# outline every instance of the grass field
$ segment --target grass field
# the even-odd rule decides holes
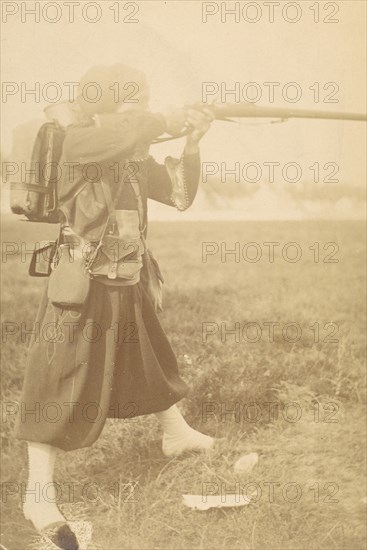
[[[60,455],[55,480],[62,485],[75,483],[74,499],[63,491],[59,505],[69,519],[89,521],[93,528],[93,544],[89,547],[102,550],[135,549],[231,549],[271,550],[362,549],[366,547],[365,426],[365,261],[364,224],[356,222],[253,222],[152,223],[149,238],[166,278],[164,305],[161,320],[179,360],[182,375],[192,388],[190,395],[180,405],[191,425],[222,439],[210,455],[189,455],[172,461],[161,454],[159,428],[154,416],[124,421],[109,421],[94,447]],[[16,253],[3,262],[3,322],[32,324],[44,282],[27,277],[28,264]],[[7,549],[46,549],[29,523],[22,518],[20,496],[3,494],[3,543]],[[27,347],[18,333],[3,339],[3,398],[5,402],[19,399]],[[26,443],[11,439],[12,414],[3,422],[3,481],[20,483],[26,480]],[[210,489],[213,494],[240,492],[254,495],[250,506],[196,511],[182,505],[182,494],[203,494]],[[7,242],[34,241],[47,238],[44,227],[4,217],[3,240]],[[233,464],[243,453],[258,452],[260,463],[248,474],[234,474]],[[233,249],[237,241],[246,258],[222,257],[219,252],[202,261],[202,242],[214,252],[223,243]],[[296,248],[284,248],[285,243],[296,242],[303,255],[296,263],[283,258],[282,252],[293,258]],[[269,242],[277,242],[273,262],[269,261]],[[247,261],[262,252],[258,262]],[[249,242],[257,242],[257,246],[242,248]],[[83,493],[82,484],[93,484]],[[56,228],[45,230],[53,237]],[[273,325],[275,337],[268,336]]]

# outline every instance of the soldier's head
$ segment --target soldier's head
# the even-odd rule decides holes
[[[147,110],[149,102],[149,87],[144,73],[136,69],[119,63],[110,66],[100,65],[92,67],[84,74],[79,83],[77,100],[82,110],[86,115],[91,116],[102,113],[111,113],[119,111],[132,110]]]

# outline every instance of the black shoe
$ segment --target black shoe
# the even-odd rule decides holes
[[[44,537],[49,539],[54,545],[63,550],[79,550],[79,544],[75,534],[70,528],[67,523],[57,522],[46,527],[41,533]]]

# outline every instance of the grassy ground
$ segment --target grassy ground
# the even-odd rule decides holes
[[[150,239],[166,278],[164,311],[160,318],[178,357],[182,375],[193,389],[181,406],[192,426],[223,439],[209,456],[188,455],[179,459],[167,460],[160,452],[160,432],[154,417],[145,417],[128,421],[109,421],[97,443],[91,448],[60,455],[55,480],[64,486],[75,483],[74,499],[63,489],[60,504],[67,517],[88,521],[93,526],[93,547],[103,550],[134,549],[285,549],[365,549],[365,452],[364,335],[365,308],[363,224],[350,222],[204,223],[151,224]],[[32,323],[43,281],[27,278],[27,266],[17,254],[3,264],[3,321]],[[19,495],[3,496],[3,544],[11,550],[46,548],[22,516]],[[6,402],[19,398],[26,350],[17,333],[3,344],[3,397]],[[26,480],[26,445],[11,438],[12,416],[3,425],[3,481],[20,483]],[[182,493],[203,494],[208,490],[217,495],[234,492],[254,495],[251,506],[195,511],[182,505]],[[214,255],[202,263],[202,242],[240,244],[257,242],[263,255],[257,263]],[[45,239],[44,227],[5,218],[3,240],[17,242]],[[246,452],[258,452],[259,464],[248,474],[234,474],[233,463]],[[302,249],[302,258],[294,263],[284,260],[280,249],[292,240]],[[325,243],[338,243],[339,249],[332,264],[323,261],[334,249],[322,250]],[[294,323],[303,330],[300,339],[293,343],[294,324],[283,337],[282,330],[287,323]],[[266,242],[279,242],[273,262],[269,262]],[[320,242],[320,262],[314,262],[314,251],[308,247]],[[239,322],[239,341],[223,329],[232,329]],[[277,322],[271,342],[267,323]],[[255,328],[261,327],[260,339],[256,340]],[[254,255],[255,248],[248,249],[248,257]],[[82,485],[92,484],[82,493]]]

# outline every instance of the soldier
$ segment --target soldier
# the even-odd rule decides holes
[[[179,375],[176,358],[157,316],[152,298],[139,276],[139,260],[132,283],[127,279],[103,275],[92,279],[86,301],[78,308],[52,304],[46,288],[41,301],[36,321],[43,327],[57,326],[57,338],[31,339],[21,400],[28,411],[37,406],[46,412],[50,403],[57,405],[60,415],[51,421],[44,412],[38,419],[33,415],[18,415],[16,437],[28,441],[29,474],[24,513],[39,532],[46,532],[59,548],[77,549],[79,544],[48,490],[48,499],[35,499],[32,490],[52,483],[57,449],[68,451],[92,445],[98,437],[108,417],[122,418],[155,413],[163,429],[162,451],[167,456],[176,456],[188,450],[210,449],[214,442],[212,438],[195,430],[187,424],[176,405],[188,393],[188,387]],[[200,174],[199,141],[208,130],[213,117],[210,112],[188,111],[185,120],[192,130],[188,135],[181,159],[168,158],[162,166],[149,155],[149,143],[176,122],[174,117],[153,114],[148,110],[149,90],[144,74],[134,69],[118,64],[111,67],[93,67],[81,80],[77,102],[81,115],[79,123],[67,126],[61,163],[64,174],[59,190],[59,205],[62,218],[61,231],[63,241],[82,243],[96,242],[109,218],[108,201],[101,181],[112,198],[123,185],[116,206],[115,222],[123,231],[127,218],[138,220],[142,240],[146,237],[148,197],[183,211],[192,204],[197,191]],[[125,102],[122,93],[118,98],[110,87],[118,83],[123,91],[126,82],[134,83],[134,103]],[[116,167],[126,164],[127,159],[135,169],[135,186],[128,178],[122,185],[121,174],[116,175]],[[88,83],[95,83],[102,92],[99,101],[91,102],[82,92],[88,88]],[[126,327],[133,327],[134,338],[126,338]],[[96,180],[91,175],[92,167],[99,174]],[[96,328],[97,335],[90,334],[89,327]],[[70,166],[74,170],[70,178]]]

